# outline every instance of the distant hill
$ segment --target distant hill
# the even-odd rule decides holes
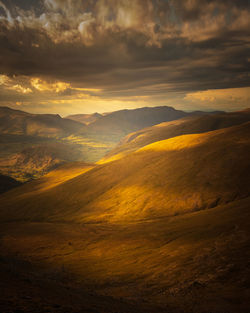
[[[92,113],[94,114],[80,114],[70,115],[65,118],[70,119],[81,123],[87,125],[94,122],[100,118],[101,116],[102,118],[102,114],[96,113]]]
[[[21,183],[12,178],[8,176],[2,175],[0,173],[0,194],[5,192],[13,188],[17,187],[21,185]]]
[[[0,133],[6,134],[25,135],[33,136],[50,137],[60,137],[69,135],[78,131],[84,127],[81,123],[67,119],[62,119],[59,115],[51,114],[32,114],[17,110],[14,110],[7,107],[0,107]]]

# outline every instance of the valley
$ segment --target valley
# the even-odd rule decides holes
[[[34,179],[38,178],[64,163],[75,161],[96,162],[117,145],[123,136],[144,126],[151,126],[163,121],[171,120],[185,116],[190,114],[168,107],[144,108],[133,110],[124,110],[103,114],[86,114],[74,115],[64,118],[54,114],[32,114],[6,107],[0,107],[0,173],[4,175],[9,176],[21,182],[25,182]]]

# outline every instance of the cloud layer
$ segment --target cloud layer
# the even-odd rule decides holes
[[[226,0],[221,2],[212,0],[94,0],[61,0],[27,1],[20,8],[20,1],[0,1],[0,74],[13,81],[12,87],[5,84],[1,85],[1,101],[24,100],[17,97],[21,95],[31,104],[36,96],[37,104],[42,101],[51,105],[51,101],[67,101],[76,99],[80,93],[93,97],[99,101],[103,100],[103,110],[108,110],[107,101],[121,101],[122,107],[127,97],[128,104],[134,101],[135,106],[142,104],[148,99],[146,104],[157,104],[179,99],[184,107],[191,108],[194,103],[185,95],[206,90],[249,87],[250,14],[249,1],[241,1]],[[82,101],[83,111],[88,105],[88,101]],[[103,90],[97,94],[89,89]],[[79,90],[85,88],[85,92]]]

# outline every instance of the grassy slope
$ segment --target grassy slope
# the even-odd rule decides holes
[[[202,133],[241,124],[245,122],[250,121],[250,110],[243,111],[230,113],[220,113],[211,115],[195,116],[188,117],[176,120],[170,122],[166,122],[150,127],[146,128],[130,134],[124,138],[116,148],[111,150],[103,159],[100,163],[108,161],[112,158],[118,158],[138,149],[153,142],[170,138],[186,134]]]
[[[249,271],[246,266],[250,256],[249,242],[250,166],[249,162],[250,142],[250,123],[199,135],[187,135],[156,142],[148,145],[116,161],[93,167],[85,166],[75,167],[75,177],[70,176],[64,181],[60,181],[59,176],[64,177],[64,168],[60,172],[49,175],[42,180],[22,186],[1,196],[1,226],[0,230],[1,244],[1,253],[3,257],[12,259],[13,255],[37,265],[40,275],[47,271],[62,271],[85,286],[89,290],[93,290],[99,294],[132,300],[147,307],[159,305],[165,312],[212,313],[246,313],[249,308]],[[66,169],[69,176],[72,170],[70,166]],[[157,307],[148,312],[159,312]],[[121,305],[117,312],[123,311]],[[87,171],[81,174],[79,170]]]
[[[249,195],[250,177],[250,166],[249,162],[250,144],[249,134],[250,130],[250,122],[242,125],[207,133],[194,135],[186,135],[157,142],[147,146],[119,160],[101,165],[69,181],[54,188],[49,189],[39,195],[39,202],[36,194],[26,194],[24,187],[19,188],[13,192],[13,196],[7,194],[1,199],[4,209],[0,213],[1,219],[17,219],[61,221],[108,221],[131,220],[159,216],[170,216],[208,208],[237,199],[243,198]]]

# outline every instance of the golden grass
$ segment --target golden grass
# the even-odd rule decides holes
[[[216,130],[242,124],[250,120],[250,116],[249,111],[244,111],[238,112],[216,114],[200,116],[196,116],[184,118],[177,120],[169,122],[165,122],[151,127],[146,128],[130,134],[123,139],[122,139],[121,143],[107,154],[106,158],[109,158],[117,154],[121,154],[126,155],[141,148],[158,141],[165,140],[171,138],[189,134],[198,134],[207,132],[212,130]]]
[[[1,196],[0,220],[1,253],[27,259],[43,268],[54,271],[62,269],[86,285],[90,289],[100,294],[137,300],[146,300],[155,305],[170,306],[178,312],[198,313],[203,312],[247,312],[247,262],[249,258],[250,184],[250,122],[239,126],[198,135],[188,135],[161,141],[115,160],[94,166],[86,164],[70,164],[56,170],[36,182],[26,184]]]
[[[37,183],[39,184],[39,192],[42,192],[46,190],[54,188],[54,187],[74,178],[80,175],[85,173],[95,167],[93,166],[95,165],[89,165],[83,162],[76,162],[72,163],[68,163],[64,165],[61,166],[55,170],[50,172],[42,177]]]
[[[95,163],[98,164],[103,164],[108,163],[113,161],[118,160],[124,157],[127,154],[121,153],[117,153],[119,154],[116,154],[111,157],[105,157],[100,160],[97,162]]]
[[[202,134],[184,135],[160,141],[153,143],[141,148],[137,151],[143,151],[150,150],[157,151],[170,150],[168,151],[178,150],[195,147],[196,146],[201,144],[205,142],[209,137],[206,132],[206,134]]]

